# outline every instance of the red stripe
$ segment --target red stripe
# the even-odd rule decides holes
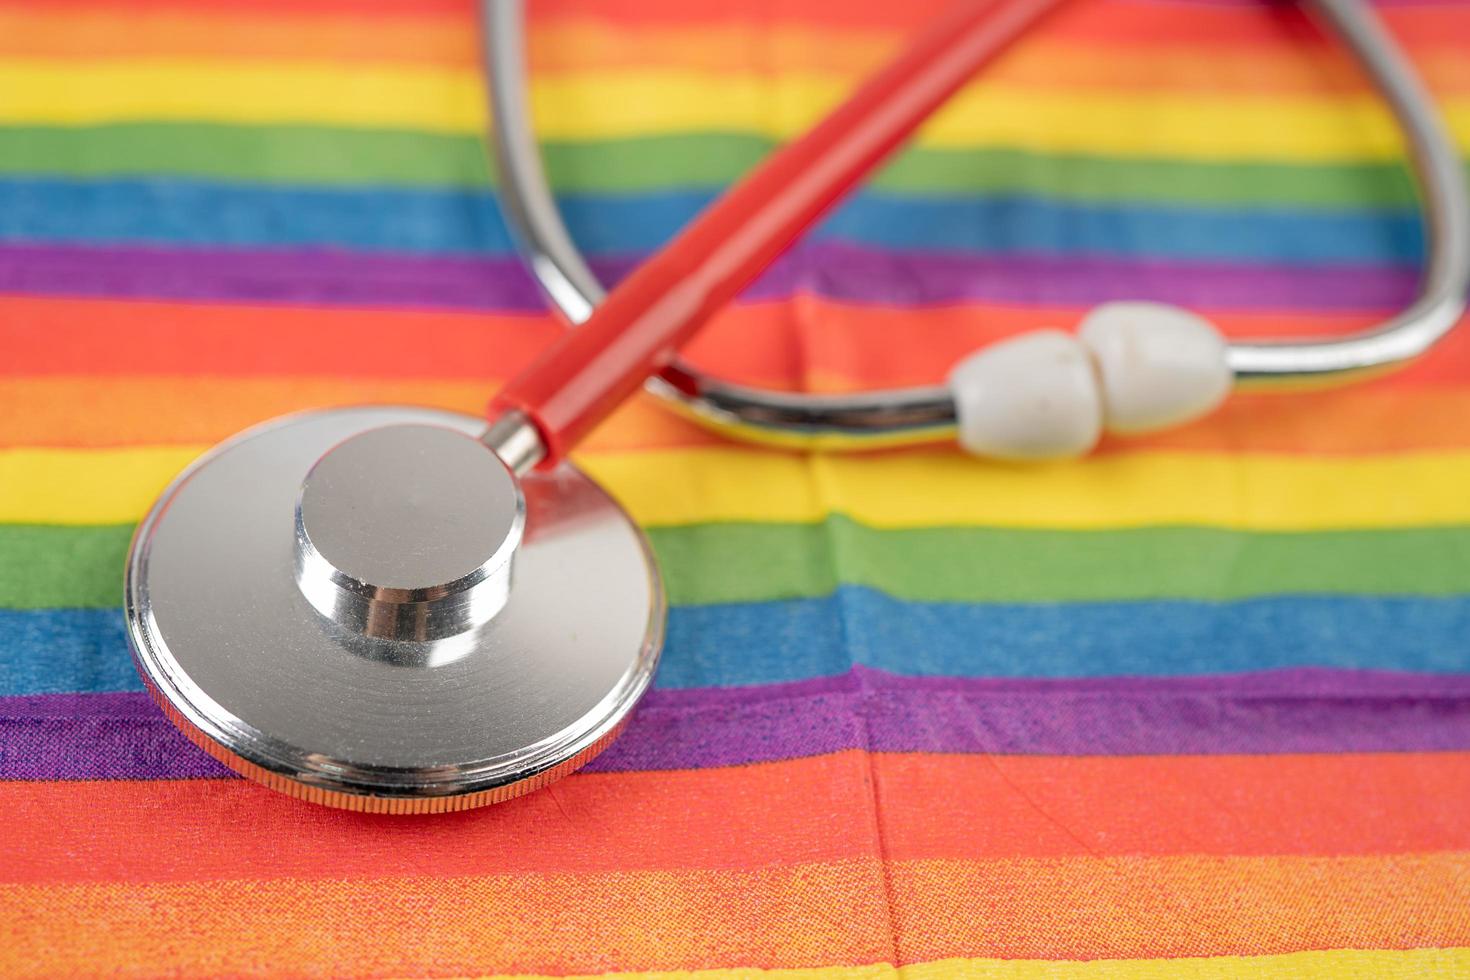
[[[559,328],[550,316],[426,312],[13,297],[0,297],[0,376],[121,375],[317,376],[390,378],[503,379],[551,341]],[[740,304],[723,312],[687,349],[693,360],[726,378],[785,387],[831,387],[836,380],[853,389],[936,383],[966,354],[1000,338],[1037,327],[1069,327],[1080,320],[1085,310],[1057,307],[950,306],[904,309],[857,306],[803,296],[784,302]],[[1333,336],[1366,326],[1372,317],[1309,315],[1258,316],[1231,314],[1211,317],[1232,337]],[[1426,359],[1378,384],[1470,384],[1470,331],[1456,330]]]
[[[148,881],[223,878],[344,878],[424,874],[595,873],[637,869],[746,868],[854,859],[876,853],[877,838],[891,860],[976,860],[1125,855],[1341,855],[1470,849],[1470,753],[1133,757],[1010,757],[847,753],[739,767],[660,773],[580,774],[544,791],[483,811],[419,818],[358,815],[302,804],[243,781],[0,783],[10,853],[0,877],[10,882]],[[874,828],[875,792],[882,815]]]

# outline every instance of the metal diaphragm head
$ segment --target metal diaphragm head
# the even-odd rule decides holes
[[[461,809],[505,799],[540,786],[588,761],[614,737],[651,681],[662,643],[666,602],[645,536],[615,502],[571,464],[517,478],[479,438],[482,419],[414,408],[352,408],[303,413],[250,429],[208,452],[167,488],[135,535],[127,570],[126,607],[130,642],[139,671],[167,715],[198,744],[236,770],[293,796],[348,809],[406,813]]]

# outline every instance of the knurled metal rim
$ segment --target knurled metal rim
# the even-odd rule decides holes
[[[625,730],[632,712],[623,715],[611,729],[569,759],[527,777],[472,793],[427,797],[401,797],[349,792],[301,782],[254,763],[236,754],[198,728],[162,693],[139,663],[134,649],[134,660],[150,697],[166,716],[189,740],[236,773],[292,798],[347,811],[399,815],[410,815],[455,812],[503,802],[542,788],[581,768],[604,751]]]

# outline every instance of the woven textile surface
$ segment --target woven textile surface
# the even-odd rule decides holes
[[[561,329],[519,264],[492,194],[474,5],[460,0],[0,0],[0,974],[546,976],[684,972],[717,980],[767,971],[795,979],[1470,976],[1470,332],[1459,332],[1415,367],[1347,389],[1240,394],[1210,419],[1164,436],[1105,442],[1088,460],[1028,467],[988,464],[941,445],[862,456],[750,448],[702,431],[641,396],[600,428],[577,456],[649,531],[671,593],[668,643],[656,685],[621,740],[583,772],[511,804],[415,819],[356,815],[299,803],[232,776],[176,732],[144,694],[122,634],[121,567],[133,527],[168,479],[210,444],[254,422],[301,408],[379,401],[474,411]],[[1072,327],[1098,301],[1139,298],[1176,302],[1210,315],[1232,337],[1336,334],[1371,324],[1412,297],[1424,240],[1394,125],[1350,62],[1295,6],[1234,0],[1075,0],[944,109],[904,152],[787,255],[694,343],[691,359],[722,376],[780,388],[831,392],[938,382],[964,352],[1032,327]],[[537,130],[573,235],[609,282],[624,274],[765,153],[813,121],[941,7],[941,0],[530,0],[528,44]],[[1390,0],[1376,9],[1418,64],[1461,146],[1470,146],[1470,1]]]

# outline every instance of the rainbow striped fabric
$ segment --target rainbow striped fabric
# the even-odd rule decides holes
[[[1241,396],[1208,422],[1069,464],[1020,468],[974,462],[942,447],[849,458],[730,445],[640,401],[604,426],[580,457],[650,530],[672,590],[671,636],[656,688],[622,740],[582,774],[503,807],[424,819],[360,816],[299,804],[232,777],[177,735],[143,695],[121,632],[120,568],[132,527],[166,480],[205,446],[254,421],[304,407],[380,400],[473,410],[557,329],[513,255],[489,187],[472,0],[0,0],[0,974],[566,975],[685,971],[713,980],[775,970],[783,980],[1470,975],[1470,331],[1410,370],[1349,390]],[[1070,324],[1108,298],[1161,298],[1208,312],[1233,335],[1331,334],[1367,324],[1412,295],[1422,238],[1392,125],[1352,68],[1291,6],[1240,0],[1078,0],[931,123],[913,147],[765,277],[694,346],[694,359],[732,378],[827,391],[936,381],[963,351],[1027,327]],[[768,148],[814,119],[942,0],[531,0],[535,114],[574,234],[609,277],[628,269]],[[1470,146],[1470,1],[1392,0],[1379,10],[1422,67],[1462,145]]]

